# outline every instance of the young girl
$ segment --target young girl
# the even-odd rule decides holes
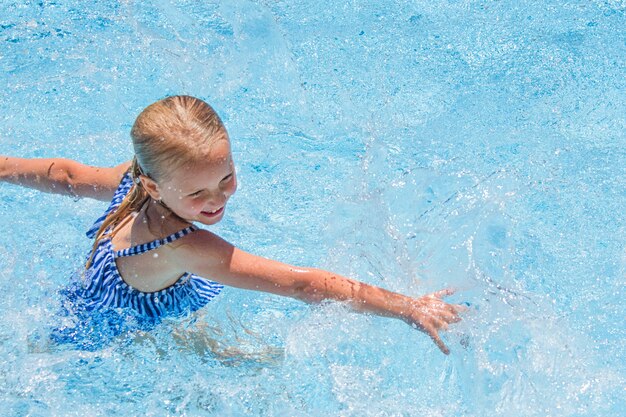
[[[91,167],[67,159],[27,159],[0,157],[0,180],[45,191],[110,201],[110,206],[86,234],[95,240],[86,264],[84,278],[72,295],[90,313],[126,310],[138,320],[156,321],[169,316],[180,316],[200,309],[221,291],[224,285],[288,296],[308,302],[320,302],[327,299],[347,302],[357,311],[401,319],[428,334],[445,354],[450,353],[437,332],[460,320],[459,313],[463,307],[445,303],[441,298],[453,292],[444,290],[417,298],[412,298],[347,278],[324,270],[292,266],[242,251],[209,231],[197,227],[194,223],[210,226],[223,219],[229,198],[236,192],[237,182],[227,131],[215,111],[202,100],[188,96],[172,96],[150,105],[138,116],[131,131],[135,155],[132,161],[112,168]]]

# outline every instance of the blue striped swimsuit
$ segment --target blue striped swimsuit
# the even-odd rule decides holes
[[[74,343],[85,349],[99,348],[105,342],[124,331],[136,329],[150,330],[165,317],[180,317],[200,309],[221,292],[223,285],[190,273],[185,273],[172,286],[156,292],[142,292],[129,285],[122,279],[115,262],[116,258],[145,253],[172,242],[198,229],[192,225],[164,238],[116,251],[112,247],[111,238],[102,238],[95,249],[91,265],[82,278],[78,280],[62,292],[67,302],[63,304],[65,316],[71,315],[78,319],[74,326],[69,326],[56,329],[53,333],[53,339],[61,343]],[[132,177],[127,173],[123,178],[108,208],[96,221],[86,234],[93,239],[108,214],[117,209],[132,186]]]

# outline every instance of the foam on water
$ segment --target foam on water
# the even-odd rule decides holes
[[[399,322],[353,314],[345,306],[330,304],[314,307],[268,295],[229,290],[195,317],[167,323],[151,334],[133,335],[98,352],[80,352],[46,345],[46,333],[58,322],[59,290],[80,266],[90,245],[83,233],[104,208],[102,203],[67,199],[5,185],[0,186],[0,372],[0,407],[6,415],[145,415],[538,416],[615,416],[626,408],[625,328],[626,226],[622,213],[626,204],[626,40],[626,5],[623,0],[561,1],[325,2],[240,1],[214,3],[189,1],[102,2],[88,6],[72,1],[0,2],[0,29],[0,153],[26,157],[62,156],[93,164],[112,165],[131,158],[128,130],[139,110],[167,94],[189,93],[206,99],[222,114],[231,135],[241,185],[217,233],[244,249],[295,264],[319,266],[414,296],[452,285],[461,289],[452,299],[471,302],[472,310],[445,336],[453,354],[444,358],[427,337]]]

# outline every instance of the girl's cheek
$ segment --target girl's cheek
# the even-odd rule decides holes
[[[195,199],[190,202],[189,202],[187,206],[191,212],[200,213],[202,210],[203,204],[204,203],[200,200]]]

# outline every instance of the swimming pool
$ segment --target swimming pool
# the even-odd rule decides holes
[[[4,415],[145,415],[530,416],[616,416],[624,413],[626,237],[626,87],[626,4],[623,0],[564,1],[320,2],[304,1],[202,2],[190,1],[102,2],[86,5],[77,1],[0,2],[1,153],[27,157],[62,156],[93,164],[114,164],[131,158],[128,132],[136,114],[147,104],[168,94],[187,93],[206,99],[220,112],[230,132],[241,184],[217,233],[246,250],[292,263],[319,266],[415,296],[449,285],[462,289],[453,299],[472,303],[473,309],[445,336],[453,353],[444,358],[428,338],[399,322],[354,314],[336,303],[312,308],[292,300],[228,289],[197,317],[167,324],[129,344],[121,342],[92,353],[45,346],[45,333],[57,323],[58,291],[81,265],[90,244],[83,233],[104,208],[103,203],[71,199],[0,185],[0,290],[0,408]]]

